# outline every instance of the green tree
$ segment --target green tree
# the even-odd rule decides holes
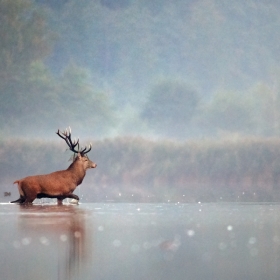
[[[37,6],[33,1],[27,0],[18,0],[12,1],[4,0],[0,0],[0,35],[1,37],[0,46],[0,126],[2,132],[12,131],[14,129],[17,131],[25,124],[31,123],[36,126],[36,122],[41,116],[45,117],[41,105],[45,105],[49,98],[46,94],[51,90],[51,76],[48,69],[44,65],[42,61],[51,51],[54,40],[54,34],[49,27],[47,21],[47,11]]]
[[[26,68],[32,62],[45,57],[51,52],[52,46],[55,36],[48,26],[47,21],[47,11],[34,4],[34,2],[30,0],[15,0],[11,1],[7,0],[0,0],[0,35],[1,39],[0,44],[0,79],[7,81],[20,79]]]
[[[114,124],[115,115],[113,113],[113,105],[110,101],[109,96],[106,92],[102,92],[95,88],[91,81],[92,80],[90,71],[84,68],[71,63],[65,68],[57,82],[55,96],[56,107],[55,114],[55,118],[58,119],[61,124],[70,122],[77,125],[86,124],[81,130],[88,130],[90,127],[95,134],[106,132],[108,128]]]
[[[251,134],[256,132],[256,128],[255,117],[257,106],[256,108],[256,103],[252,95],[231,91],[218,91],[213,97],[211,101],[203,108],[200,118],[206,127],[210,130],[215,133],[218,130],[232,132],[248,133]]]
[[[196,111],[199,101],[199,97],[198,92],[191,88],[183,82],[171,80],[172,81],[163,81],[155,85],[150,94],[141,114],[142,118],[153,128],[155,132],[159,133],[166,136],[179,137],[184,137],[188,135],[188,130],[190,127],[190,123]]]
[[[51,51],[54,38],[54,34],[49,25],[49,16],[46,10],[42,9],[30,0],[20,0],[10,1],[0,0],[0,33],[1,37],[0,48],[0,125],[1,133],[16,135],[37,135],[48,130],[67,125],[75,126],[77,124],[84,130],[92,129],[96,133],[104,132],[108,127],[113,119],[111,114],[112,110],[108,95],[99,91],[93,86],[91,74],[84,67],[78,67],[73,63],[67,66],[60,75],[54,76],[44,61]]]

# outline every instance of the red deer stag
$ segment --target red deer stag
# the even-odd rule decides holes
[[[20,198],[10,203],[28,204],[33,202],[37,198],[57,198],[58,204],[62,204],[62,200],[66,198],[71,198],[79,200],[79,197],[73,193],[77,186],[81,184],[86,174],[86,170],[90,168],[95,168],[97,165],[88,158],[87,153],[91,150],[92,146],[91,144],[83,149],[76,150],[76,146],[79,145],[79,140],[71,142],[71,128],[60,133],[59,129],[57,133],[66,142],[69,148],[74,154],[73,163],[65,170],[57,171],[49,174],[43,175],[31,176],[15,181],[18,185],[18,189],[20,194]]]

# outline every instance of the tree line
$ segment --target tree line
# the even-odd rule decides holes
[[[180,142],[168,141],[153,141],[140,138],[117,138],[93,142],[93,149],[88,155],[90,159],[97,163],[97,168],[88,171],[82,185],[76,191],[84,202],[97,202],[110,200],[119,201],[158,202],[193,202],[202,201],[206,202],[227,201],[280,201],[280,140],[275,138],[267,139],[254,138],[214,141],[208,140]],[[48,173],[57,170],[66,169],[70,164],[69,159],[72,155],[70,151],[65,152],[65,143],[61,143],[46,141],[30,141],[26,140],[16,141],[1,141],[0,150],[1,155],[0,164],[1,187],[2,193],[10,191],[16,200],[18,194],[17,187],[11,184],[17,179],[31,175]]]

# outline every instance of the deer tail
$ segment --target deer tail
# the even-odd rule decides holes
[[[20,180],[16,180],[13,184],[18,184],[18,188],[20,195],[24,197],[25,195],[22,189],[21,185],[21,181]]]

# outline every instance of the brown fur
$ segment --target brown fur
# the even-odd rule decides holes
[[[11,203],[31,203],[37,198],[41,198],[45,197],[52,198],[57,198],[59,204],[61,204],[63,199],[68,198],[73,198],[79,200],[79,197],[73,193],[77,186],[81,184],[86,174],[86,170],[90,168],[95,168],[97,165],[91,161],[90,161],[88,157],[79,153],[72,164],[65,170],[57,171],[49,174],[43,175],[31,176],[15,181],[14,184],[18,183],[19,194],[20,192],[20,198]]]

